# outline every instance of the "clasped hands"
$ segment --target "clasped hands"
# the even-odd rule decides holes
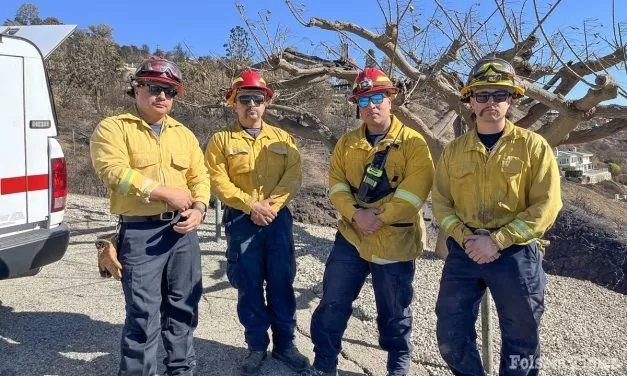
[[[463,242],[463,247],[469,258],[470,258],[478,264],[483,264],[492,262],[500,257],[499,249],[498,247],[489,235],[465,235]]]
[[[276,199],[268,198],[263,200],[254,202],[251,208],[251,214],[250,212],[251,219],[256,225],[261,226],[266,226],[270,224],[277,216],[277,212],[271,206],[276,203]]]
[[[360,232],[364,235],[369,235],[375,232],[380,229],[384,225],[382,221],[376,216],[384,211],[382,208],[359,208],[355,213],[352,219],[352,221]]]

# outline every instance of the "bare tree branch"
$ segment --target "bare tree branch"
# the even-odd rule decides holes
[[[602,125],[588,129],[578,131],[574,131],[569,134],[568,138],[563,144],[577,144],[584,143],[604,138],[622,130],[627,129],[627,119],[614,119]]]
[[[573,131],[582,120],[587,120],[591,118],[595,115],[596,105],[605,100],[611,99],[616,97],[618,84],[609,76],[605,75],[598,75],[596,82],[598,89],[590,89],[584,97],[576,101],[570,102],[568,106],[568,110],[562,110],[559,115],[552,123],[545,126],[537,131],[544,136],[549,143],[554,146],[558,145],[567,139],[569,133]]]
[[[615,104],[608,105],[601,105],[597,106],[596,115],[603,118],[614,118],[627,119],[627,106],[623,106]]]
[[[316,140],[324,143],[331,151],[338,140],[332,133],[328,127],[321,122],[314,120],[318,118],[305,111],[286,106],[280,106],[271,103],[268,107],[268,111],[264,112],[264,119],[270,123],[277,125],[293,134],[303,138]],[[300,121],[292,119],[274,111],[276,110],[286,112],[308,119],[308,126],[304,126]]]

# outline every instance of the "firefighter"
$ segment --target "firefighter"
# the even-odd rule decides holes
[[[226,206],[223,218],[227,240],[227,274],[230,284],[238,290],[237,314],[243,327],[249,353],[241,364],[241,375],[257,375],[266,356],[269,343],[268,328],[272,330],[272,356],[283,362],[294,371],[299,372],[309,367],[309,360],[300,353],[294,344],[294,333],[296,325],[296,304],[293,286],[296,270],[293,234],[293,220],[287,205],[301,186],[301,160],[293,138],[286,132],[263,121],[262,116],[273,93],[259,73],[249,70],[243,72],[236,77],[226,94],[227,103],[236,111],[237,121],[213,135],[209,141],[205,155],[211,177],[212,191]],[[264,280],[266,284],[264,298]]]
[[[542,267],[541,237],[553,223],[561,207],[560,178],[555,156],[546,140],[534,132],[518,127],[505,117],[514,100],[524,95],[525,90],[520,83],[511,64],[501,59],[490,57],[480,61],[473,67],[466,84],[461,90],[462,101],[471,103],[476,128],[448,144],[438,162],[432,196],[434,215],[447,235],[448,255],[443,268],[436,308],[437,322],[437,338],[441,355],[455,375],[485,375],[476,346],[475,324],[479,303],[488,287],[497,308],[502,338],[501,358],[499,375],[537,375],[539,371],[532,366],[539,364],[539,326],[544,307],[544,292],[546,277]],[[529,359],[521,363],[515,359]]]
[[[127,93],[133,97],[135,106],[130,112],[104,119],[96,128],[91,139],[91,158],[96,173],[109,189],[111,214],[119,215],[119,258],[126,310],[126,318],[123,330],[119,375],[155,375],[157,367],[156,358],[160,333],[166,352],[165,364],[169,375],[192,375],[196,362],[193,344],[193,333],[198,321],[198,303],[202,293],[199,239],[196,230],[203,219],[210,195],[209,177],[198,141],[191,131],[169,115],[175,96],[184,90],[182,73],[177,65],[161,57],[152,57],[142,62],[131,79]],[[111,274],[116,275],[119,271],[111,270]]]
[[[398,90],[384,73],[374,68],[367,68],[356,77],[350,101],[358,104],[360,117],[363,121],[360,127],[342,136],[334,148],[329,171],[330,200],[341,215],[334,244],[326,263],[323,281],[323,297],[312,317],[311,332],[315,355],[314,364],[305,375],[337,375],[337,366],[342,338],[352,311],[352,303],[358,296],[367,276],[371,273],[376,305],[380,347],[387,352],[387,368],[389,376],[407,375],[411,361],[412,345],[410,341],[412,322],[410,306],[413,296],[412,284],[415,271],[415,260],[423,250],[422,239],[425,235],[422,224],[421,208],[430,192],[434,169],[429,149],[423,137],[416,131],[403,125],[391,112],[392,100]]]

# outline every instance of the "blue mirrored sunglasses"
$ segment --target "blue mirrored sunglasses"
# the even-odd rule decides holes
[[[140,84],[139,87],[145,86],[147,87],[150,94],[155,96],[159,96],[163,91],[167,99],[171,99],[175,97],[178,93],[177,89],[169,87],[166,87],[155,84]]]
[[[262,95],[239,95],[237,99],[240,104],[246,105],[250,104],[251,101],[253,101],[255,106],[258,106],[265,102],[265,97]]]
[[[361,108],[365,108],[369,106],[371,101],[373,105],[377,105],[382,103],[385,96],[383,93],[377,93],[369,96],[360,97],[358,100],[358,106]]]

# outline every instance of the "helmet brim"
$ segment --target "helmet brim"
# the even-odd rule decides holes
[[[478,81],[473,83],[462,88],[460,92],[463,101],[464,100],[469,99],[471,95],[472,89],[473,88],[483,87],[496,86],[508,87],[514,90],[514,98],[519,98],[523,96],[525,92],[525,88],[506,82],[494,82],[482,81]]]

